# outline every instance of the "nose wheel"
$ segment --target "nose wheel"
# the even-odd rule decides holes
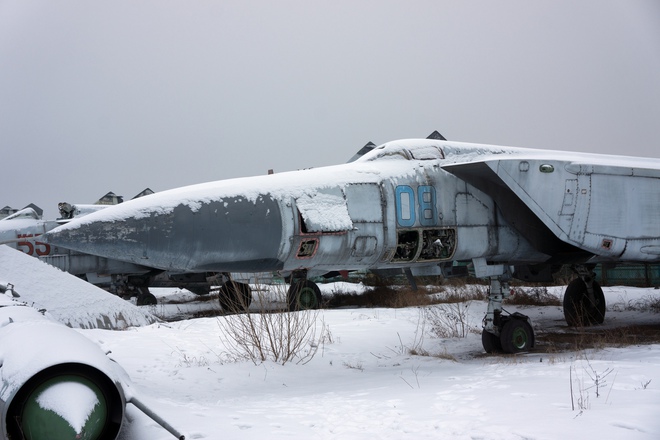
[[[488,310],[484,320],[484,328],[482,332],[482,343],[484,350],[488,353],[497,353],[501,352],[511,354],[529,351],[534,347],[535,341],[534,333],[529,317],[517,312],[503,316],[502,301],[508,294],[508,285],[505,278],[501,277],[491,277]]]
[[[495,334],[484,329],[482,332],[482,343],[484,350],[488,353],[503,353],[512,354],[526,352],[532,349],[535,344],[535,337],[533,329],[527,316],[516,312],[516,313],[506,316],[500,317],[500,322],[503,322],[498,330],[499,334]]]
[[[500,340],[504,353],[517,353],[527,351],[534,347],[534,332],[529,322],[529,318],[521,314],[517,313],[513,315],[510,315],[508,320],[504,325],[500,335]]]

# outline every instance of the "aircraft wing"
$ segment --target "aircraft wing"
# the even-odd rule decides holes
[[[588,163],[577,160],[560,160],[531,156],[503,158],[447,165],[443,168],[494,198],[506,219],[538,249],[552,255],[573,254],[577,258],[581,252],[594,255],[590,261],[660,261],[660,206],[660,168],[654,161],[650,165],[631,158],[618,157],[615,162]]]

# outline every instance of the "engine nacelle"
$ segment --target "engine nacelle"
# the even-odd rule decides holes
[[[0,425],[2,438],[14,440],[22,439],[33,440],[52,438],[91,439],[113,439],[117,437],[123,422],[126,403],[125,389],[129,386],[127,373],[106,355],[98,345],[76,331],[45,317],[36,310],[29,307],[14,305],[0,308]]]

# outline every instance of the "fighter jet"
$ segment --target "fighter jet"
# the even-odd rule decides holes
[[[249,286],[232,281],[230,273],[276,271],[290,278],[289,301],[291,310],[318,306],[321,292],[309,276],[348,270],[398,270],[413,280],[415,275],[451,275],[459,272],[460,263],[469,263],[477,277],[490,279],[489,303],[481,339],[485,350],[512,353],[529,350],[534,344],[534,333],[529,318],[519,313],[508,314],[502,310],[502,301],[508,294],[508,282],[514,277],[530,281],[547,281],[561,265],[570,265],[577,275],[564,292],[564,313],[569,326],[603,323],[606,301],[591,269],[599,262],[660,262],[660,160],[485,145],[448,141],[437,132],[427,138],[392,141],[378,146],[367,144],[347,164],[253,177],[224,180],[174,189],[117,205],[75,220],[44,235],[48,243],[108,258],[166,270],[195,273],[210,271],[224,273],[222,294],[239,299],[249,295]]]
[[[34,205],[18,210],[4,209],[14,211],[9,215],[0,219],[0,244],[6,244],[29,255],[36,257],[62,270],[83,278],[92,283],[122,297],[136,297],[138,306],[156,304],[157,298],[149,292],[149,287],[184,287],[198,294],[208,294],[215,283],[214,274],[203,273],[191,274],[182,274],[166,272],[149,267],[105,258],[51,245],[40,238],[42,234],[72,220],[122,202],[124,198],[109,192],[93,204],[72,204],[64,202],[58,204],[60,216],[57,220],[44,220]],[[133,198],[154,194],[148,187]]]

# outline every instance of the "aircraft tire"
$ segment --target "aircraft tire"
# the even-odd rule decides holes
[[[248,284],[234,281],[228,281],[219,288],[219,302],[224,312],[243,312],[248,310],[252,301],[252,292],[250,287]]]
[[[314,282],[307,280],[300,280],[292,283],[289,289],[287,297],[289,309],[290,311],[294,311],[312,309],[317,309],[321,307],[322,299],[321,293],[319,288]]]
[[[155,305],[158,303],[157,299],[154,295],[149,292],[145,293],[142,293],[138,294],[136,301],[137,306]]]
[[[577,327],[589,326],[603,323],[606,310],[606,304],[602,288],[596,281],[592,282],[596,305],[591,304],[588,298],[588,294],[586,284],[581,278],[577,278],[568,285],[564,295],[563,304],[564,316],[568,326]]]
[[[505,323],[501,332],[500,338],[502,349],[505,353],[511,354],[529,351],[534,344],[534,338],[533,329],[527,321],[522,319],[510,319]]]
[[[482,334],[482,345],[486,353],[498,353],[502,352],[502,346],[499,337],[483,329]]]

